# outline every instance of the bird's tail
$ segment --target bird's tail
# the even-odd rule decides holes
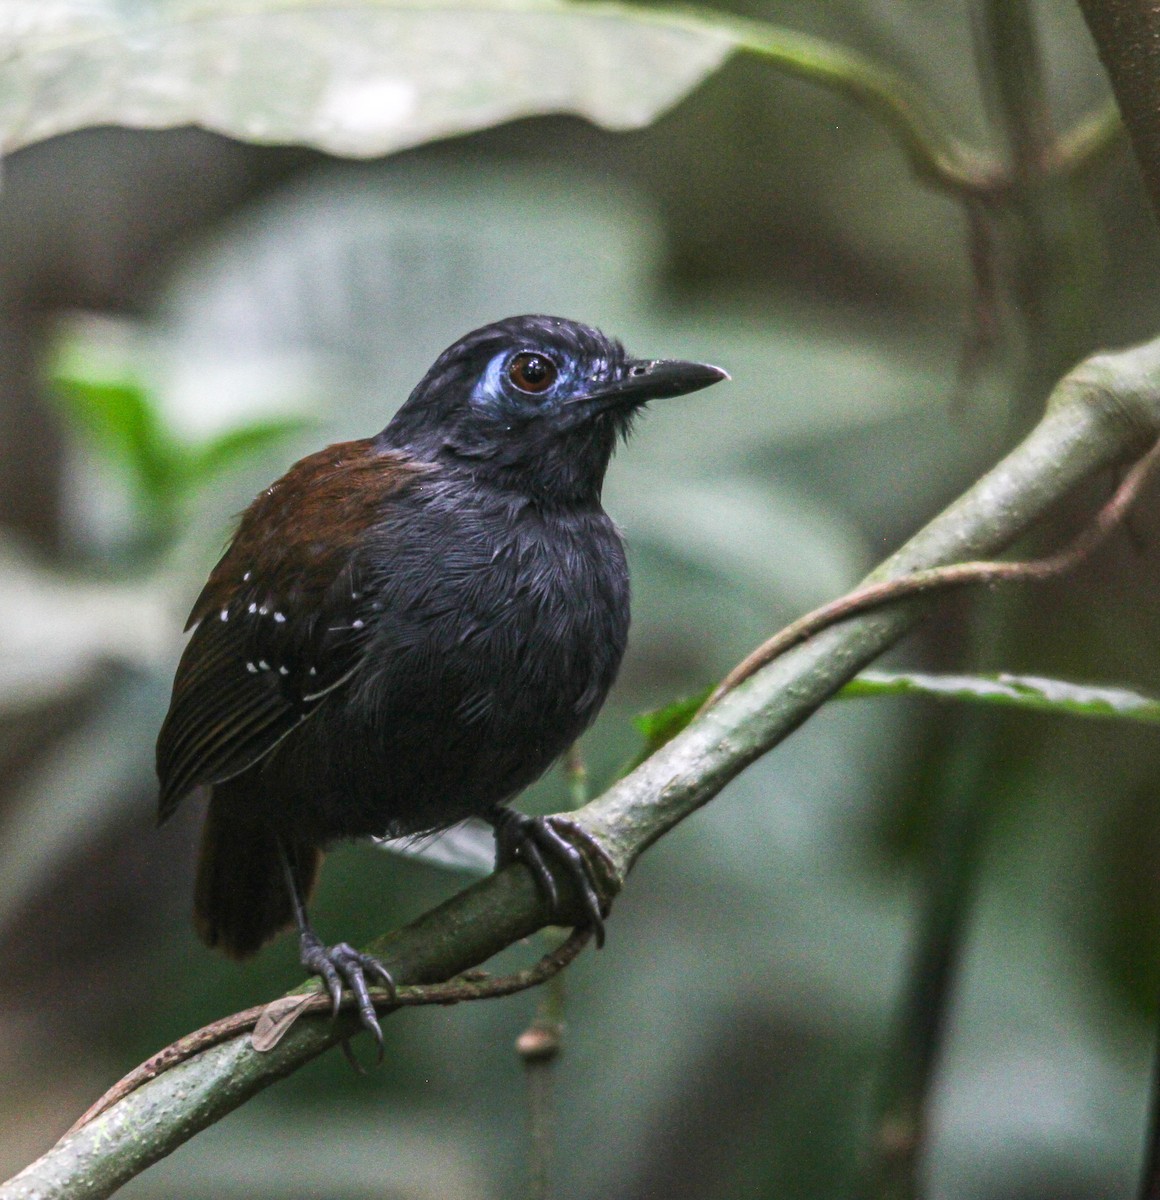
[[[276,835],[268,824],[246,814],[248,796],[232,796],[241,780],[215,784],[202,834],[194,896],[194,923],[199,936],[208,946],[220,948],[235,959],[252,956],[273,936],[294,923],[294,911],[278,846],[279,836],[291,865],[300,896],[305,902],[317,874],[322,854],[317,848],[284,835]]]

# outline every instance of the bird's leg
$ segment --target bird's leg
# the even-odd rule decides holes
[[[608,910],[606,876],[612,875],[612,866],[605,851],[591,834],[565,816],[529,816],[502,805],[497,805],[484,816],[495,829],[498,870],[516,861],[524,863],[532,874],[539,889],[554,913],[559,914],[559,893],[552,867],[563,870],[574,884],[598,947],[604,943],[604,917]],[[607,868],[598,874],[598,865]]]
[[[361,1025],[374,1037],[378,1047],[378,1061],[383,1057],[383,1035],[367,985],[367,975],[377,978],[394,998],[396,985],[389,972],[376,957],[359,952],[344,941],[328,948],[311,928],[288,854],[282,841],[278,839],[279,854],[299,933],[301,963],[308,971],[321,977],[332,1001],[334,1016],[339,1012],[344,982],[356,997]],[[344,1044],[350,1058],[349,1048]]]

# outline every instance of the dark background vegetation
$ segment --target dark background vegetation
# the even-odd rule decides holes
[[[959,371],[973,303],[964,214],[956,202],[916,182],[888,132],[848,100],[738,57],[651,129],[613,135],[566,116],[531,119],[359,165],[300,149],[252,147],[198,131],[89,130],[36,145],[6,160],[0,202],[0,589],[14,667],[0,685],[0,1177],[42,1152],[121,1073],[186,1030],[284,991],[299,975],[291,938],[241,968],[201,948],[188,923],[197,805],[156,831],[151,755],[187,606],[245,500],[308,448],[380,429],[435,354],[467,328],[516,311],[552,311],[600,324],[638,352],[708,358],[734,373],[727,389],[655,406],[612,469],[606,498],[632,546],[634,638],[620,685],[583,750],[597,788],[639,748],[631,715],[705,687],[776,626],[843,589],[991,463],[1035,417],[1051,380],[1089,350],[1155,334],[1157,239],[1126,143],[996,228],[997,336],[969,380]],[[1136,727],[878,700],[833,704],[646,856],[617,905],[605,949],[569,971],[566,1050],[558,1070],[558,1193],[563,1197],[811,1197],[847,1194],[898,1065],[898,1028],[909,963],[949,828],[958,830],[952,943],[957,965],[933,1087],[923,1175],[934,1197],[1131,1195],[1144,1135],[1152,1024],[1160,985],[1156,733]],[[518,1194],[526,1156],[524,1078],[512,1046],[535,1006],[524,996],[485,1005],[401,1013],[388,1022],[386,1066],[360,1079],[333,1053],[268,1092],[127,1187],[125,1196],[497,1197]],[[1146,504],[1132,527],[1073,577],[1015,596],[956,598],[897,657],[928,668],[1023,671],[1160,692],[1157,518]],[[71,355],[136,374],[177,427],[202,433],[277,413],[310,419],[203,488],[158,532],[114,465],[65,417],[46,380],[62,339]],[[755,14],[859,48],[922,85],[961,135],[999,154],[1006,144],[987,51],[964,2],[771,4]],[[321,933],[358,942],[408,919],[462,884],[466,876],[361,845],[333,853],[314,907]],[[1036,5],[1052,119],[1061,130],[1107,96],[1079,10],[1061,0]],[[54,640],[87,658],[37,674],[19,653]],[[563,808],[568,788],[557,771],[534,788],[528,805]],[[1060,534],[1113,485],[1109,478],[1058,518]]]

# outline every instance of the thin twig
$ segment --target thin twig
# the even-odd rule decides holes
[[[528,1200],[548,1200],[551,1189],[551,1166],[554,1148],[554,1092],[553,1065],[562,1050],[565,1000],[562,976],[556,974],[539,994],[535,1015],[516,1043],[516,1051],[523,1062],[528,1088],[529,1123],[528,1174]],[[590,799],[589,775],[579,741],[575,741],[566,753],[562,765],[573,809],[582,808]]]
[[[563,762],[565,778],[569,791],[572,806],[575,810],[584,806],[590,798],[590,791],[588,771],[578,740],[566,752]]]
[[[972,279],[972,290],[969,319],[960,356],[955,393],[956,401],[968,395],[973,388],[988,354],[999,338],[999,294],[996,240],[989,206],[976,198],[964,200],[964,213],[967,223],[967,250]]]
[[[553,977],[578,956],[592,936],[591,929],[575,929],[569,938],[544,956],[532,967],[500,977],[491,977],[482,972],[474,971],[444,983],[398,987],[394,997],[384,989],[370,989],[377,1013],[386,1014],[400,1008],[427,1005],[452,1005],[463,1002],[507,996],[536,986]],[[261,1005],[232,1014],[181,1038],[154,1055],[125,1076],[90,1107],[67,1132],[66,1137],[80,1129],[120,1100],[150,1080],[204,1050],[252,1029],[269,1006]],[[319,991],[303,1002],[298,1015],[330,1011],[332,1006],[329,994]],[[345,992],[340,1006],[345,1009],[356,1006],[355,996]]]
[[[1065,573],[1078,565],[1121,524],[1160,457],[1159,442],[1131,468],[1110,500],[1100,510],[1092,522],[1064,550],[1044,559],[1012,562],[998,561],[968,562],[916,571],[906,576],[865,585],[816,609],[788,625],[748,655],[722,680],[698,711],[699,715],[787,650],[840,621],[891,602],[938,590],[980,583],[987,584],[1008,581],[1041,581]]]
[[[558,975],[549,981],[540,994],[536,1014],[526,1030],[517,1038],[516,1049],[524,1064],[528,1088],[529,1112],[528,1200],[549,1200],[551,1192],[551,1168],[555,1141],[554,1064],[561,1051],[563,1039],[564,979]]]
[[[1113,98],[1081,118],[1068,130],[1059,136],[1050,148],[1045,168],[1049,172],[1075,177],[1092,168],[1117,145],[1124,133],[1119,107]]]

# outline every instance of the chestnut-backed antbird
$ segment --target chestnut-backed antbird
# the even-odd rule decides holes
[[[308,924],[304,906],[326,845],[343,837],[424,835],[477,815],[495,827],[499,864],[522,859],[554,906],[558,902],[552,868],[571,873],[597,932],[603,915],[589,844],[577,825],[513,812],[506,803],[544,772],[593,721],[617,673],[629,626],[629,584],[621,537],[600,504],[603,479],[615,445],[645,401],[693,392],[727,377],[719,368],[697,363],[635,359],[597,330],[560,318],[521,315],[477,329],[442,353],[384,430],[372,438],[336,444],[303,459],[253,501],[191,611],[192,636],[182,656],[156,751],[162,821],[199,785],[211,788],[195,888],[195,924],[203,941],[241,958],[296,921],[304,967],[322,976],[337,1009],[344,982],[356,995],[363,1024],[381,1040],[366,977],[392,984],[382,964],[342,943],[326,948]]]

